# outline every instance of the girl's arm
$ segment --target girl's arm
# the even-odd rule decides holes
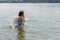
[[[20,19],[23,21],[25,21],[25,18],[23,16],[19,16],[19,20]]]
[[[25,17],[23,13],[22,19],[25,23]]]
[[[25,23],[25,17],[22,17],[22,19]]]

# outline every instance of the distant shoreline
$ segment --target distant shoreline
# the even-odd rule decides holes
[[[0,3],[60,3],[60,0],[0,0]]]

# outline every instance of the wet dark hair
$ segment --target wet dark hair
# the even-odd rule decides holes
[[[24,13],[24,11],[20,11],[18,15],[18,16],[22,16]]]

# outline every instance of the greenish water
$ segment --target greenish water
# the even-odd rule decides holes
[[[52,4],[48,3],[34,3],[36,4],[31,3],[27,4],[29,3],[0,3],[0,40],[60,40],[60,4],[58,3],[59,4],[53,3],[54,4],[50,3]],[[29,19],[25,22],[27,23],[25,25],[27,26],[23,26],[17,29],[13,28],[15,29],[10,29],[6,28],[8,24],[9,25],[11,23],[13,23],[14,19],[18,17],[18,14],[20,10],[24,10],[25,14],[25,18],[26,17]]]

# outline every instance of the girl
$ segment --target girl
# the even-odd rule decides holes
[[[25,21],[24,12],[25,11],[20,11],[18,15],[17,22],[16,28],[17,27],[18,27],[25,24],[23,22]]]

